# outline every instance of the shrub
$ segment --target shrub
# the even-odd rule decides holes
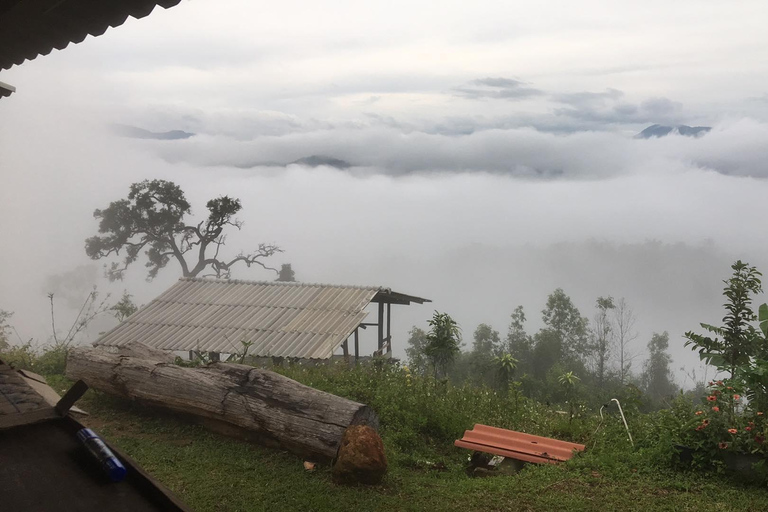
[[[63,375],[66,368],[66,364],[69,348],[63,345],[54,345],[46,347],[41,351],[37,350],[32,345],[30,341],[22,345],[12,345],[0,353],[0,359],[9,364],[15,368],[29,370],[46,376],[51,375]]]
[[[479,423],[546,436],[556,435],[560,439],[577,442],[585,442],[595,427],[594,417],[585,418],[575,417],[571,425],[567,417],[516,392],[504,393],[485,387],[478,387],[467,384],[457,386],[443,380],[413,375],[407,366],[385,363],[351,368],[343,364],[313,367],[297,364],[287,367],[278,367],[274,370],[310,386],[369,405],[379,414],[382,436],[391,456],[402,465],[412,466],[417,461],[437,457],[458,463],[466,459],[466,451],[455,448],[452,442],[462,436],[464,431]]]

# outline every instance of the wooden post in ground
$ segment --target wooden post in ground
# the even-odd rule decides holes
[[[391,354],[392,350],[391,327],[391,303],[387,302],[387,310],[386,314],[387,318],[386,330],[387,338],[387,354]]]
[[[358,364],[359,360],[359,327],[355,329],[354,334],[354,343],[355,357],[355,361],[356,365]]]
[[[384,323],[383,319],[384,313],[384,303],[379,301],[378,306],[378,324],[377,322],[378,330],[378,354],[383,355],[384,331]]]

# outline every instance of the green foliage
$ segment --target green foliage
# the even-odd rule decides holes
[[[12,329],[12,328],[8,321],[13,314],[14,313],[3,310],[0,310],[0,351],[7,349],[9,345],[9,339]]]
[[[764,409],[768,407],[768,339],[765,334],[768,330],[768,305],[761,305],[756,316],[752,309],[752,296],[762,291],[760,278],[762,274],[749,264],[738,261],[732,265],[733,274],[731,278],[725,281],[726,286],[723,293],[727,300],[724,306],[726,313],[721,328],[706,324],[700,325],[716,337],[705,336],[689,332],[685,334],[688,340],[685,344],[699,351],[700,357],[720,370],[730,372],[731,381],[735,387],[741,388],[750,401],[757,407]],[[758,322],[758,329],[753,325],[754,321]]]
[[[589,350],[593,358],[597,383],[599,387],[603,386],[608,368],[608,361],[611,354],[613,326],[608,311],[615,309],[613,298],[609,296],[606,298],[600,297],[596,300],[596,304],[598,311],[595,317],[594,327],[592,330],[592,342]]]
[[[448,368],[454,360],[460,351],[461,333],[459,326],[447,313],[440,313],[435,311],[432,319],[428,322],[430,329],[426,337],[427,342],[424,352],[434,369],[435,376],[446,377]]]
[[[518,369],[521,374],[531,373],[532,365],[533,339],[526,333],[524,325],[526,321],[526,317],[523,308],[520,304],[515,309],[511,316],[511,320],[507,334],[505,352],[513,355],[518,361]]]
[[[244,364],[250,348],[254,345],[254,341],[242,339],[240,342],[241,346],[239,350],[231,354],[227,360],[229,362],[235,362],[239,364]]]
[[[456,365],[460,368],[454,368],[450,377],[456,382],[468,381],[478,385],[494,386],[496,383],[494,361],[494,357],[501,354],[503,349],[499,333],[487,324],[480,324],[474,332],[472,349],[469,354],[463,355],[466,359],[466,368],[461,368],[462,364],[461,357]]]
[[[467,454],[453,449],[453,442],[476,423],[481,423],[511,429],[521,429],[532,434],[547,435],[557,431],[572,441],[585,440],[593,426],[590,421],[576,420],[570,428],[562,416],[535,401],[510,393],[502,393],[469,384],[456,385],[428,376],[423,377],[412,373],[409,368],[393,364],[350,368],[343,364],[312,367],[296,364],[274,370],[307,385],[369,405],[378,413],[381,423],[381,432],[386,444],[394,447],[396,462],[410,467],[418,459],[434,460],[438,458],[459,463]]]
[[[473,335],[473,352],[491,358],[500,354],[502,350],[499,332],[495,330],[489,325],[483,323],[478,326]]]
[[[710,382],[706,401],[692,408],[681,423],[678,432],[678,442],[694,450],[694,463],[698,466],[718,469],[728,454],[738,453],[745,454],[757,454],[763,457],[768,456],[768,446],[765,442],[768,435],[768,419],[763,411],[754,408],[753,404],[745,404],[743,396],[738,388],[732,386],[730,381]]]
[[[573,359],[583,357],[588,349],[588,320],[582,316],[570,298],[562,289],[558,288],[548,296],[545,308],[542,312],[542,318],[547,327],[560,342],[562,353],[564,357]]]
[[[518,364],[518,360],[514,358],[511,354],[502,354],[502,355],[495,357],[493,361],[495,368],[496,378],[500,392],[507,393],[509,389],[514,374]],[[517,390],[519,386],[515,386],[515,390]]]
[[[108,309],[118,321],[122,322],[137,311],[138,309],[132,299],[133,296],[126,291],[125,289],[120,300]]]
[[[418,375],[426,375],[429,369],[429,361],[426,355],[425,351],[427,344],[427,332],[414,326],[409,332],[409,337],[405,351],[407,358],[408,366],[413,374]]]
[[[0,351],[0,359],[17,369],[23,369],[30,370],[45,376],[56,375],[63,375],[66,368],[66,362],[69,350],[68,346],[60,345],[50,345],[39,351],[33,347],[31,342],[28,342],[20,345],[11,345]]]
[[[576,409],[576,405],[575,401],[576,397],[576,391],[577,385],[580,380],[580,378],[570,371],[563,374],[558,377],[558,382],[564,391],[566,400],[569,406],[569,422],[572,422]]]
[[[276,281],[281,282],[294,282],[296,281],[295,277],[295,273],[292,269],[291,264],[282,264],[282,265],[277,278],[276,277]]]
[[[654,333],[648,344],[648,358],[646,362],[642,376],[642,384],[649,401],[658,408],[664,399],[668,400],[676,393],[677,389],[673,381],[670,368],[671,358],[667,351],[669,344],[669,336],[667,332],[663,332],[662,334]]]
[[[691,471],[679,472],[671,470],[672,444],[663,442],[669,430],[660,415],[627,415],[639,449],[630,450],[621,421],[610,413],[595,436],[596,422],[583,423],[586,434],[577,437],[587,442],[587,451],[565,464],[527,465],[519,474],[490,478],[469,478],[463,469],[469,452],[452,446],[453,438],[416,453],[399,451],[388,428],[383,434],[389,469],[383,484],[373,487],[350,487],[333,485],[329,466],[320,465],[315,472],[305,471],[298,457],[285,451],[267,448],[218,435],[176,417],[158,414],[135,403],[112,400],[105,395],[88,392],[80,405],[91,413],[92,426],[110,442],[128,454],[196,511],[254,510],[405,511],[428,510],[464,512],[474,510],[680,510],[768,510],[768,497],[763,487],[749,487],[716,475],[700,475]],[[352,386],[353,375],[362,370],[342,372],[340,368],[309,370],[297,366],[291,369],[298,377],[328,384],[328,391]],[[530,413],[520,413],[519,429],[550,436],[568,422],[549,413],[539,416],[540,407]],[[403,391],[399,384],[390,391],[378,390],[379,395]],[[377,409],[384,423],[389,424],[387,410]]]
[[[688,338],[686,345],[698,350],[702,359],[723,371],[730,371],[732,379],[735,375],[737,367],[748,365],[752,356],[756,355],[761,341],[757,329],[750,323],[757,319],[751,307],[752,295],[762,292],[760,277],[762,274],[753,266],[739,260],[732,265],[733,276],[724,282],[726,286],[722,294],[728,299],[724,306],[727,315],[723,318],[724,325],[720,327],[702,323],[701,327],[716,336],[712,337],[689,332],[684,335]]]
[[[234,218],[242,207],[238,199],[223,196],[207,202],[208,215],[207,219],[195,225],[187,225],[184,221],[185,216],[191,213],[191,206],[180,187],[173,182],[162,180],[147,180],[131,185],[127,199],[112,202],[105,210],[96,209],[93,216],[99,220],[99,235],[88,238],[85,245],[86,253],[92,260],[121,255],[121,250],[125,253],[120,262],[112,262],[107,269],[107,275],[111,280],[121,279],[128,267],[138,259],[143,251],[147,257],[148,279],[153,279],[173,259],[179,263],[184,277],[196,277],[209,267],[216,277],[229,277],[233,265],[241,263],[249,267],[254,264],[267,268],[260,260],[282,250],[275,245],[260,244],[257,250],[249,254],[240,254],[228,261],[219,259],[219,252],[225,241],[224,229],[228,226],[240,229],[243,224]],[[191,266],[184,257],[190,251],[198,258]],[[209,249],[215,252],[213,256],[206,254]]]

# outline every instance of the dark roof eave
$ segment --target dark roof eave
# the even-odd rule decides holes
[[[122,25],[129,16],[138,19],[148,16],[158,4],[165,9],[178,5],[181,0],[125,0],[108,2],[103,0],[68,0],[64,2],[49,0],[0,0],[0,70],[5,70],[41,55],[47,55],[54,49],[63,49],[71,43],[80,43],[89,35],[97,37],[105,32],[108,28]]]
[[[422,304],[432,302],[430,299],[423,298],[392,291],[388,289],[381,289],[370,302],[396,304],[405,305],[409,305],[412,303]]]

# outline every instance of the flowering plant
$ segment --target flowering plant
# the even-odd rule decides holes
[[[682,433],[682,442],[709,460],[721,460],[728,452],[732,453],[768,455],[768,444],[765,440],[768,436],[768,426],[767,415],[746,403],[741,392],[728,381],[718,380],[709,384],[707,397],[695,411],[691,419]]]

